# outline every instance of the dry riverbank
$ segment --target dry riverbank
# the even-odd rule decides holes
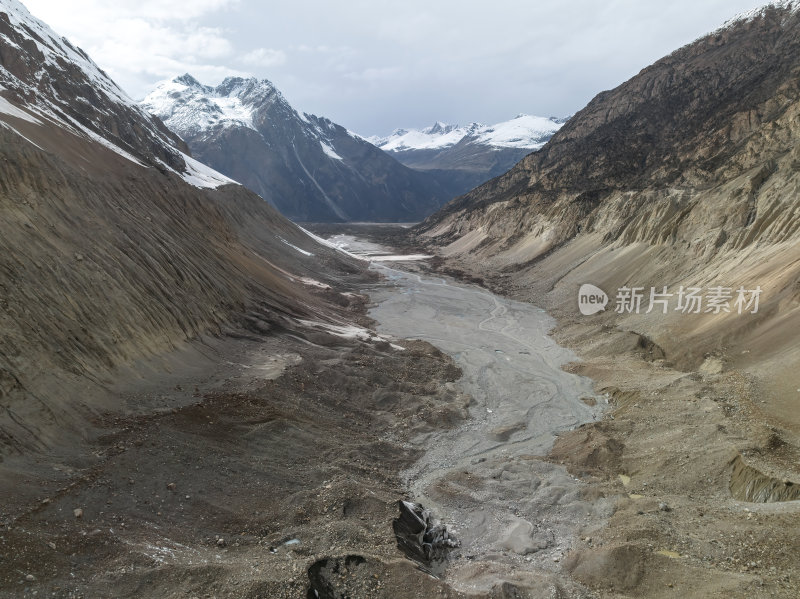
[[[585,496],[613,501],[613,513],[604,529],[581,532],[581,540],[564,562],[565,571],[602,597],[795,597],[799,582],[800,502],[753,502],[759,495],[777,499],[796,499],[800,440],[793,413],[778,419],[767,403],[760,379],[732,367],[724,354],[708,360],[698,370],[679,370],[680,355],[670,355],[631,330],[581,316],[574,297],[548,293],[542,286],[552,275],[533,269],[510,276],[453,257],[433,263],[442,271],[471,280],[481,280],[494,292],[524,301],[541,302],[559,322],[552,335],[561,344],[574,350],[580,359],[566,369],[593,379],[596,393],[609,395],[611,408],[601,422],[588,424],[560,436],[549,458],[586,483]]]

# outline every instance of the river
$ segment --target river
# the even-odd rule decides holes
[[[372,303],[369,313],[381,334],[427,341],[451,356],[464,373],[456,387],[471,397],[470,417],[463,425],[419,438],[414,442],[425,450],[423,457],[404,475],[411,498],[434,510],[463,542],[446,571],[447,581],[465,591],[488,590],[501,579],[531,585],[558,574],[559,563],[579,534],[588,534],[610,514],[610,507],[605,501],[586,501],[581,497],[582,484],[560,466],[544,460],[558,433],[600,418],[606,398],[596,396],[590,379],[563,371],[561,366],[578,358],[571,351],[560,346],[547,334],[556,323],[547,313],[533,305],[506,299],[479,287],[436,276],[427,276],[403,270],[403,262],[381,256],[382,247],[340,235],[332,241],[341,247],[374,260],[371,267],[384,275],[384,282],[368,290]]]

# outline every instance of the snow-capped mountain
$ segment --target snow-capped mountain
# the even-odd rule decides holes
[[[170,81],[163,82],[142,101],[141,106],[150,113],[156,115],[172,130],[185,137],[190,137],[219,126],[237,127],[239,126],[257,130],[254,121],[254,114],[258,106],[274,102],[287,103],[279,91],[268,80],[229,78],[216,88],[203,85],[187,73]]]
[[[548,118],[521,114],[511,120],[489,126],[474,122],[464,126],[454,125],[437,122],[433,126],[418,130],[397,129],[386,137],[374,136],[367,139],[411,168],[427,171],[436,171],[441,180],[447,180],[447,184],[459,195],[488,180],[507,171],[526,155],[542,147],[564,123],[567,119]]]
[[[435,176],[407,168],[368,142],[327,119],[296,111],[268,80],[228,78],[216,87],[206,86],[187,74],[158,85],[142,102],[142,107],[162,119],[171,130],[184,139],[197,157],[258,193],[290,218],[301,221],[395,220],[400,221],[418,220],[431,213],[455,194],[441,185]]]
[[[542,147],[563,124],[566,119],[549,118],[520,114],[513,119],[489,126],[473,122],[466,126],[451,125],[439,122],[430,127],[419,130],[396,129],[387,137],[374,136],[366,138],[371,142],[385,151],[400,152],[412,150],[440,150],[454,146],[465,139],[471,143],[499,148],[517,148],[531,151]]]
[[[0,0],[0,11],[8,17],[0,21],[0,37],[9,55],[0,65],[0,90],[6,98],[0,98],[0,111],[44,126],[55,125],[77,136],[91,140],[138,164],[173,170],[194,184],[212,187],[234,182],[187,156],[183,142],[129,98],[87,55],[34,16],[17,0]],[[14,126],[6,121],[2,126],[13,130]]]

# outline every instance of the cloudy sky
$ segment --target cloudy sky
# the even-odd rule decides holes
[[[496,123],[522,113],[561,117],[581,109],[597,92],[616,86],[658,58],[716,28],[735,15],[763,4],[766,0],[677,0],[668,3],[650,0],[399,0],[295,0],[291,2],[244,0],[69,0],[22,0],[31,12],[87,51],[134,99],[141,99],[155,82],[189,72],[206,84],[216,84],[228,75],[251,75],[272,80],[297,109],[325,116],[364,135],[385,134],[397,127],[423,127],[437,120],[462,124],[474,121]]]

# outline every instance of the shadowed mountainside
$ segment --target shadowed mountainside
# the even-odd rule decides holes
[[[297,221],[341,222],[348,221],[415,222],[428,215],[457,194],[453,186],[443,185],[435,175],[409,169],[365,140],[327,119],[297,112],[269,81],[230,77],[215,88],[203,85],[187,74],[160,85],[142,102],[142,106],[161,119],[186,141],[197,158],[252,189],[290,218]]]

